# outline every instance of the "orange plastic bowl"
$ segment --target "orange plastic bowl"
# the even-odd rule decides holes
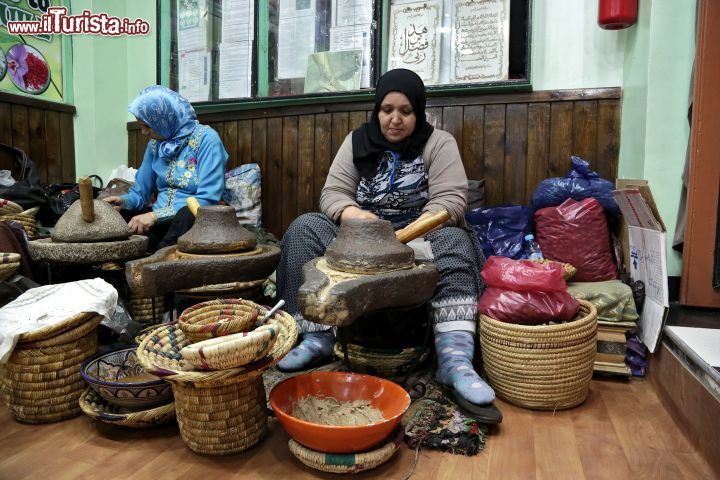
[[[349,453],[365,451],[385,440],[400,421],[410,404],[410,397],[402,387],[390,381],[369,375],[340,372],[313,372],[289,378],[276,385],[270,393],[269,402],[278,420],[292,438],[308,448],[325,453]],[[329,426],[304,421],[292,416],[293,404],[308,396],[314,396],[320,398],[333,397],[340,401],[370,400],[372,406],[380,410],[385,420],[374,424],[355,426]]]

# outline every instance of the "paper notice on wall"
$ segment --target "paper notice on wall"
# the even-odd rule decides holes
[[[309,55],[315,53],[316,35],[316,12],[314,0],[280,0],[280,6],[278,32],[278,79],[301,78],[305,76]]]
[[[334,0],[334,6],[333,10],[335,14],[334,19],[334,26],[360,25],[369,24],[372,22],[372,17],[373,11],[372,0]]]
[[[254,0],[223,0],[222,5],[222,24],[221,29],[222,39],[222,43],[251,42],[254,38]]]
[[[370,88],[370,36],[371,28],[369,24],[367,25],[355,25],[330,28],[330,51],[339,51],[362,50],[362,67],[360,88]]]
[[[178,73],[179,93],[191,102],[202,101],[208,101],[210,94],[210,71],[211,53],[209,49],[200,49],[178,52]]]
[[[219,53],[219,98],[243,98],[251,96],[252,62],[252,42],[239,42],[227,43],[223,42],[220,46]]]
[[[207,4],[205,0],[178,0],[177,5],[177,48],[178,52],[202,49],[207,49],[210,43],[209,34],[210,30],[209,25],[209,17],[207,8]]]

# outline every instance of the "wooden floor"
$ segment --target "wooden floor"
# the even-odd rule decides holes
[[[505,416],[503,423],[488,437],[486,449],[476,456],[468,457],[421,450],[412,479],[613,479],[712,479],[711,470],[682,434],[662,405],[648,381],[641,379],[629,381],[593,380],[589,397],[584,404],[571,410],[553,413],[529,411],[498,402]],[[242,479],[341,478],[336,475],[320,473],[302,466],[288,451],[286,434],[272,418],[268,436],[257,446],[244,453],[227,457],[211,457],[196,455],[184,447],[176,425],[147,430],[132,430],[98,423],[84,416],[63,422],[37,426],[20,424],[13,420],[5,407],[0,406],[0,479],[153,479]],[[412,468],[415,452],[404,447],[390,462],[374,470],[351,477],[404,479]]]

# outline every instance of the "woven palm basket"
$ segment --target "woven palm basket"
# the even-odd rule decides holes
[[[164,296],[148,297],[144,297],[130,296],[130,306],[134,320],[140,323],[158,323],[162,320],[165,309],[165,300]]]
[[[174,402],[144,410],[134,411],[111,404],[101,397],[91,388],[87,388],[80,397],[79,401],[79,405],[83,413],[96,420],[107,423],[132,428],[148,428],[170,422],[175,420],[175,406]]]
[[[21,257],[18,253],[0,253],[0,281],[3,281],[13,276],[18,269],[20,265],[20,261]]]
[[[355,344],[347,344],[347,358],[350,366],[354,372],[371,374],[385,378],[404,375],[414,366],[426,360],[431,350],[421,347],[399,349],[383,349],[363,346]],[[335,355],[341,359],[345,358],[342,346],[339,342],[334,345]]]
[[[200,303],[186,309],[178,319],[178,326],[192,343],[246,331],[255,327],[256,319],[261,318],[259,305],[254,302],[242,299],[228,299],[224,300],[212,300]]]
[[[6,403],[16,420],[26,423],[45,423],[58,421],[77,416],[81,413],[78,401],[85,388],[84,382],[80,374],[80,364],[97,352],[98,344],[96,329],[103,317],[92,313],[82,313],[55,325],[21,335],[18,343],[6,364],[0,366],[0,387]]]
[[[193,452],[214,455],[224,455],[242,452],[258,443],[267,430],[266,396],[262,378],[263,372],[274,365],[288,353],[297,340],[298,332],[296,321],[286,312],[278,311],[265,323],[276,326],[278,337],[269,354],[260,360],[241,367],[214,371],[185,371],[181,365],[182,357],[179,350],[191,343],[182,330],[175,324],[162,326],[143,339],[137,350],[138,359],[145,370],[172,383],[178,424],[184,442]],[[267,307],[257,305],[261,318],[269,311]]]
[[[527,408],[541,410],[551,410],[571,408],[583,402],[587,397],[596,351],[597,325],[597,309],[589,302],[579,299],[580,309],[575,320],[560,324],[529,326],[501,322],[484,315],[480,315],[480,340],[484,368],[491,384],[498,396],[513,404]]]
[[[23,210],[21,206],[11,201],[6,199],[0,198],[0,215],[15,214],[21,213]]]
[[[18,213],[0,213],[0,221],[14,221],[19,223],[22,225],[28,236],[34,236],[36,232],[36,216],[39,210],[39,207],[35,207]]]
[[[370,451],[360,453],[342,454],[334,454],[324,453],[309,449],[292,439],[290,439],[288,445],[291,452],[295,457],[308,467],[324,472],[342,474],[352,474],[375,468],[388,461],[398,449],[403,437],[401,436],[394,441],[392,439]]]

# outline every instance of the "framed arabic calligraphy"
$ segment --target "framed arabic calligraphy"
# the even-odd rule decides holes
[[[442,4],[440,0],[427,0],[421,2],[406,4],[391,5],[390,14],[390,31],[388,55],[388,69],[401,68],[407,68],[412,70],[420,76],[426,84],[435,84],[439,82],[440,66],[440,35],[438,30],[441,26],[442,12]]]
[[[509,50],[510,0],[453,0],[452,11],[452,46],[450,72],[450,83],[482,82],[508,79]]]

